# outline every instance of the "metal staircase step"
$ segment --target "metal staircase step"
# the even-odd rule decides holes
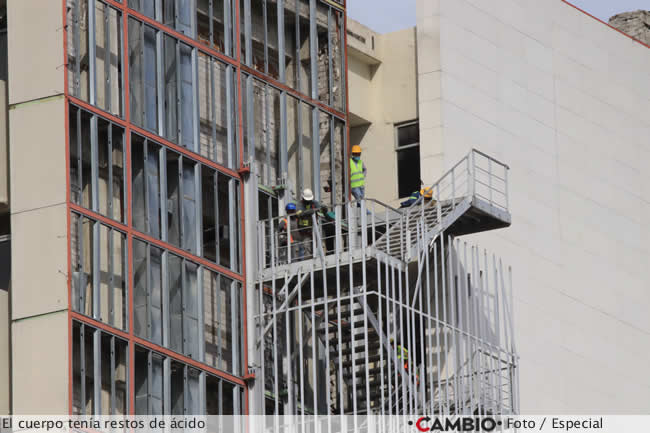
[[[380,354],[374,354],[368,356],[368,362],[372,362],[372,363],[380,361],[382,358]],[[366,363],[365,352],[364,352],[362,356],[360,356],[354,360],[355,364],[356,368],[360,362]],[[341,364],[343,368],[347,368],[352,367],[352,360],[347,360],[349,361],[345,361]],[[385,361],[385,356],[383,358]],[[356,351],[355,354],[357,353]]]

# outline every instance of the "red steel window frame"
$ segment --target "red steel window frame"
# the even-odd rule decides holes
[[[130,119],[129,88],[128,37],[123,37],[122,55],[124,104],[123,117],[117,117],[80,99],[70,95],[67,68],[68,45],[67,9],[66,0],[62,0],[62,35],[64,67],[66,185],[67,237],[71,239],[71,215],[73,211],[87,216],[126,233],[128,261],[127,273],[128,289],[128,331],[120,330],[72,310],[71,243],[67,241],[68,271],[67,281],[68,287],[68,403],[70,415],[73,407],[72,334],[73,320],[79,321],[127,340],[128,344],[129,414],[135,414],[134,375],[134,357],[136,344],[165,355],[240,386],[244,388],[244,405],[241,409],[243,414],[248,414],[248,390],[245,380],[253,376],[248,369],[247,313],[246,284],[245,213],[244,199],[245,189],[242,172],[228,168],[131,123]],[[134,236],[174,253],[209,269],[241,282],[243,311],[242,316],[243,359],[244,367],[242,378],[235,376],[136,336],[133,329],[133,240]],[[157,239],[135,230],[132,223],[131,132],[136,132],[194,160],[240,180],[240,223],[242,274],[237,273]],[[85,110],[109,120],[123,127],[125,136],[126,172],[126,224],[120,223],[71,202],[70,170],[69,109],[71,103]],[[343,113],[299,91],[289,87],[277,80],[241,63],[241,37],[236,37],[236,57],[230,57],[128,7],[127,1],[101,0],[121,12],[123,34],[128,36],[128,18],[132,17],[180,40],[194,48],[236,68],[237,78],[237,96],[238,135],[240,171],[243,167],[243,124],[241,78],[242,72],[250,74],[279,89],[345,121],[347,141],[349,147],[349,116],[347,18],[345,5],[325,0],[318,0],[335,7],[344,14],[344,83],[346,107]],[[236,34],[240,35],[240,2],[235,0],[232,4],[235,8]]]

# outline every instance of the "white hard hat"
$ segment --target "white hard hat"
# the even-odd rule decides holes
[[[304,188],[302,195],[302,199],[306,201],[310,201],[314,200],[314,195],[311,189],[307,188],[305,190]]]

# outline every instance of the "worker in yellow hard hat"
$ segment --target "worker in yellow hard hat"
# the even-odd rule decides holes
[[[400,207],[403,208],[409,207],[416,203],[419,203],[421,198],[426,201],[433,200],[433,186],[428,188],[423,188],[418,191],[414,191],[405,202],[401,202]]]
[[[422,188],[420,191],[421,196],[426,200],[431,200],[433,196],[433,188],[431,187],[429,188]]]
[[[351,150],[352,156],[350,160],[350,182],[351,192],[357,202],[361,200],[365,197],[365,179],[367,175],[367,169],[361,158],[361,147],[358,145],[354,145]]]

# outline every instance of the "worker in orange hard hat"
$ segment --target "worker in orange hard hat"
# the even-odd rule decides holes
[[[354,145],[351,150],[352,156],[350,160],[350,182],[351,192],[357,202],[361,200],[365,197],[365,178],[367,175],[367,169],[361,158],[361,147],[358,145]]]

